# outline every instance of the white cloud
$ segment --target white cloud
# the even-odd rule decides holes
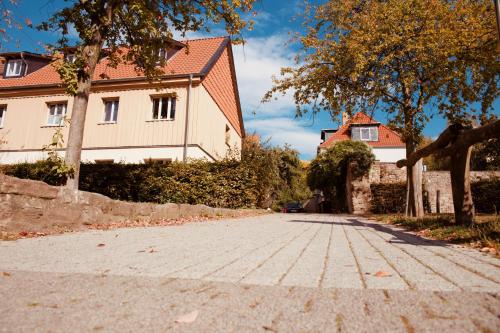
[[[293,148],[297,150],[302,154],[302,158],[308,159],[315,158],[317,147],[320,143],[320,134],[314,130],[310,128],[302,126],[299,121],[292,118],[280,117],[270,117],[272,118],[260,119],[250,119],[245,122],[246,132],[249,134],[255,132],[260,135],[263,140],[270,139],[270,142],[275,145],[283,145],[288,144]]]
[[[317,148],[320,142],[320,133],[310,127],[303,126],[304,120],[294,118],[295,106],[291,92],[284,96],[277,96],[276,100],[262,104],[261,101],[264,95],[272,86],[272,75],[279,76],[282,67],[294,66],[294,57],[296,53],[288,43],[290,38],[287,33],[278,33],[263,37],[246,37],[244,45],[233,45],[233,50],[240,97],[245,120],[245,128],[248,135],[255,131],[264,139],[269,139],[273,145],[282,145],[287,144],[300,152],[302,158],[311,159],[315,157]],[[197,38],[224,35],[224,31],[216,31],[212,30],[210,34],[202,33],[189,33],[187,38]],[[260,19],[256,21],[256,25],[265,25],[268,18],[261,15]]]
[[[286,67],[293,66],[295,53],[288,43],[290,38],[287,33],[278,33],[263,37],[245,37],[245,45],[234,45],[233,50],[239,90],[240,98],[244,115],[249,116],[255,114],[260,116],[281,115],[289,113],[290,109],[295,107],[291,92],[283,96],[278,96],[270,102],[262,104],[261,101],[267,91],[271,89],[272,85],[272,75],[279,76],[282,67]],[[225,35],[226,31],[219,29],[212,29],[210,33],[202,32],[190,32],[183,38],[178,31],[174,31],[174,38],[179,40],[209,37]],[[258,16],[254,18],[256,25],[263,25],[269,19],[266,12],[260,12]]]
[[[262,116],[277,115],[281,115],[290,111],[294,106],[293,100],[291,94],[284,96],[279,96],[277,99],[265,104],[261,104],[262,97],[272,86],[272,75],[279,75],[282,67],[293,66],[293,58],[295,54],[287,44],[289,37],[285,34],[277,34],[264,37],[247,38],[245,45],[239,45],[233,47],[240,97],[245,115],[250,115],[254,113]]]

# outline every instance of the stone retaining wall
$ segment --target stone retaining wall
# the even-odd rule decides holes
[[[218,208],[213,208],[203,205],[134,203],[114,200],[100,194],[80,191],[76,193],[70,192],[64,187],[51,186],[43,182],[16,178],[0,174],[0,231],[18,231],[41,232],[56,227],[61,227],[74,230],[82,229],[93,224],[104,225],[110,223],[128,220],[140,220],[145,219],[154,220],[171,219],[200,216],[206,217],[225,216],[230,217],[239,215],[242,211]]]
[[[430,213],[453,213],[453,203],[450,172],[446,171],[427,171],[423,173],[423,183],[424,189],[427,193],[430,206]],[[487,180],[495,178],[500,178],[500,171],[470,171],[471,183],[473,183],[482,180]]]
[[[398,168],[395,163],[374,162],[368,176],[361,179],[352,180],[348,180],[351,184],[351,190],[347,197],[351,199],[352,206],[348,208],[350,212],[356,214],[362,214],[367,213],[370,209],[372,195],[369,189],[369,183],[391,183],[406,182],[406,168]],[[430,213],[453,213],[453,205],[450,173],[447,171],[425,171],[423,174],[423,185],[424,189],[427,193],[430,206]],[[471,182],[482,180],[488,180],[494,178],[500,178],[500,171],[470,171]]]

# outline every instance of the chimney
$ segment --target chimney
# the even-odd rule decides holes
[[[6,59],[4,57],[0,57],[0,75],[3,75],[4,71],[5,63],[6,63]]]
[[[350,119],[350,117],[348,113],[346,112],[342,112],[342,125],[346,124]]]

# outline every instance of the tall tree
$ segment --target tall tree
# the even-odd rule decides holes
[[[304,26],[306,32],[298,37],[303,49],[297,58],[297,68],[282,68],[281,77],[275,80],[275,85],[263,99],[268,100],[275,94],[293,90],[298,116],[309,111],[315,113],[327,109],[335,119],[342,112],[354,113],[361,110],[386,112],[391,119],[391,125],[401,134],[406,146],[407,157],[414,152],[420,141],[423,128],[430,117],[439,112],[451,120],[462,118],[473,111],[468,107],[473,101],[484,101],[482,111],[488,110],[497,93],[496,86],[484,84],[495,80],[494,68],[499,66],[495,62],[495,15],[492,2],[488,0],[354,0],[336,1],[332,0],[320,5],[306,7]],[[412,216],[423,216],[420,162],[408,167],[408,206]]]
[[[174,30],[180,32],[183,36],[190,31],[208,30],[210,23],[223,24],[228,34],[239,36],[235,40],[240,40],[242,30],[251,25],[241,17],[241,13],[250,11],[255,0],[107,0],[74,0],[69,2],[68,6],[56,12],[50,19],[39,26],[40,30],[54,30],[62,34],[54,49],[64,49],[68,46],[70,29],[74,29],[77,33],[80,41],[76,47],[76,61],[59,60],[58,71],[67,88],[67,92],[74,97],[66,156],[66,163],[74,167],[74,174],[68,178],[67,186],[72,189],[78,189],[79,169],[87,106],[93,78],[96,66],[103,55],[104,48],[110,60],[110,66],[116,66],[121,62],[135,63],[137,71],[143,72],[149,80],[158,79],[164,74],[161,70],[167,59],[161,56],[160,49],[167,49],[171,44]],[[127,46],[126,52],[122,51],[121,46]]]

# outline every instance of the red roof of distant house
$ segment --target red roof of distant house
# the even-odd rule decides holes
[[[378,122],[371,117],[362,112],[358,112],[348,121],[339,128],[338,131],[333,134],[324,142],[320,144],[320,148],[327,148],[333,145],[335,142],[347,140],[351,140],[350,131],[351,125],[378,124],[379,128],[379,141],[363,141],[373,147],[405,147],[405,145],[398,134],[384,125]]]
[[[230,37],[215,37],[209,38],[188,40],[183,42],[187,47],[180,50],[171,57],[164,68],[166,79],[170,76],[179,76],[193,74],[203,76],[203,84],[210,94],[240,135],[244,135],[244,130],[232,54]],[[53,65],[49,64],[40,69],[23,77],[6,79],[0,76],[0,89],[30,88],[34,89],[41,86],[52,86],[61,84],[60,78]],[[115,68],[109,67],[109,59],[105,56],[97,66],[93,78],[94,82],[105,82],[109,80],[121,80],[145,78],[143,73],[137,72],[133,63],[121,63]]]

